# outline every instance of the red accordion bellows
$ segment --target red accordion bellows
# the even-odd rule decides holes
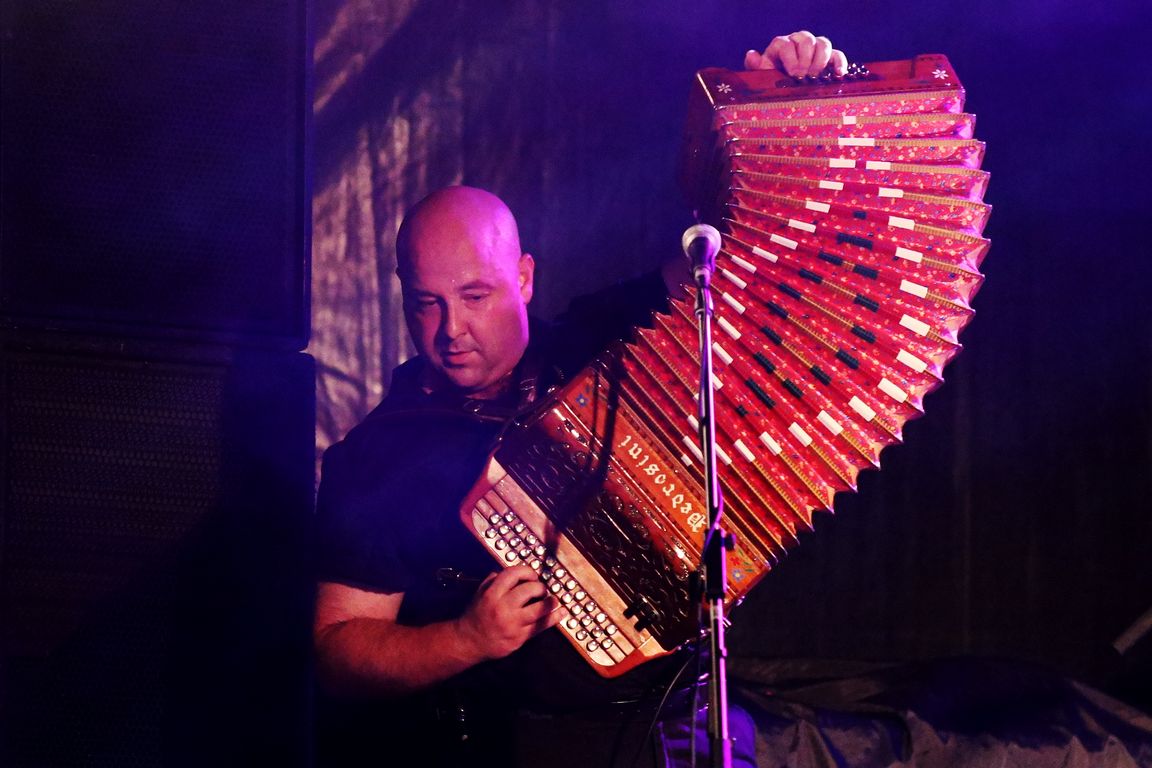
[[[683,174],[687,192],[701,216],[724,232],[713,285],[716,310],[713,337],[719,468],[727,525],[738,543],[729,560],[730,600],[743,596],[812,523],[812,510],[831,508],[835,492],[853,489],[859,470],[878,465],[881,449],[900,440],[903,423],[921,413],[924,396],[941,383],[942,368],[959,350],[958,333],[968,323],[988,242],[980,236],[990,210],[981,200],[988,178],[979,168],[985,146],[972,138],[975,117],[963,112],[963,90],[943,55],[853,67],[848,77],[798,81],[776,72],[699,72],[692,99]],[[504,439],[461,513],[465,522],[504,564],[528,563],[536,568],[565,608],[561,630],[602,674],[614,675],[677,647],[697,631],[687,580],[698,564],[706,514],[696,420],[697,330],[690,302],[680,301],[627,344],[603,356]]]

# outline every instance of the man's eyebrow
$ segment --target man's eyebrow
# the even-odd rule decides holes
[[[493,284],[482,279],[476,279],[462,286],[457,290],[461,291],[490,290],[494,288]]]

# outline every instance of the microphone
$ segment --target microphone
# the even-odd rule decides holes
[[[715,258],[721,247],[721,236],[717,229],[708,224],[697,224],[684,231],[681,243],[683,251],[690,261],[691,269],[694,279],[698,282],[704,274],[709,280],[715,268]]]

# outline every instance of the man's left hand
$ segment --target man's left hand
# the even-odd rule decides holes
[[[745,54],[744,65],[746,70],[780,69],[793,77],[818,76],[830,63],[836,75],[844,75],[847,70],[847,58],[843,52],[834,48],[828,38],[815,36],[810,32],[801,30],[786,36],[780,36],[773,39],[763,53],[751,49]]]

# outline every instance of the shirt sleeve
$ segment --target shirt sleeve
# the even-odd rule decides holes
[[[386,534],[380,512],[387,508],[388,489],[386,479],[378,477],[376,482],[365,482],[370,472],[357,461],[356,451],[346,443],[337,443],[325,452],[317,501],[317,518],[316,563],[318,580],[341,583],[358,588],[390,593],[407,591],[411,577],[399,552],[396,536]]]

